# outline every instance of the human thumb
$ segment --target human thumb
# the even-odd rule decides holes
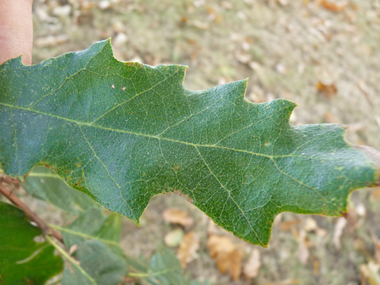
[[[22,60],[25,65],[30,65],[32,61],[33,28],[32,13],[32,6],[33,0],[0,0],[0,64],[10,59],[23,55]]]

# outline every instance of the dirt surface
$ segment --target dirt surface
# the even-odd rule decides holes
[[[248,0],[243,1],[167,0],[146,1],[34,0],[35,45],[33,56],[34,63],[68,52],[86,48],[95,41],[112,37],[116,59],[127,61],[139,61],[153,65],[171,63],[189,65],[185,85],[188,89],[196,90],[250,77],[246,96],[249,101],[262,102],[279,98],[289,99],[299,104],[291,118],[291,124],[336,123],[348,125],[347,139],[354,144],[364,144],[380,149],[380,71],[380,55],[378,48],[380,41],[380,1],[341,1],[336,5],[327,6],[326,1]],[[189,211],[196,223],[183,231],[193,231],[200,237],[200,246],[194,259],[187,265],[186,270],[194,280],[208,280],[214,284],[370,284],[372,273],[380,268],[380,191],[361,190],[352,196],[348,219],[297,215],[283,212],[276,220],[268,250],[245,243],[220,229],[215,230],[218,234],[228,236],[244,250],[243,267],[254,248],[259,249],[261,264],[257,278],[232,282],[229,276],[221,274],[210,256],[206,245],[210,219],[179,195],[162,195],[154,198],[142,218],[141,228],[126,219],[122,243],[127,254],[149,258],[167,233],[176,228],[163,220],[162,213],[165,209],[175,207]]]

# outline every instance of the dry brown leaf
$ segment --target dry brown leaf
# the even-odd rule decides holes
[[[283,231],[287,231],[291,230],[291,228],[298,225],[299,223],[300,225],[301,220],[297,219],[293,219],[291,220],[285,221],[280,224],[280,229]]]
[[[210,235],[207,242],[207,246],[210,252],[210,256],[214,259],[216,258],[219,252],[230,252],[234,250],[236,246],[232,242],[228,237],[213,235],[214,234]]]
[[[239,278],[241,273],[241,264],[243,256],[243,251],[239,249],[236,249],[229,253],[222,253],[217,263],[218,270],[219,269],[224,275],[228,270],[232,278],[232,280],[236,281],[240,279]]]
[[[375,256],[375,261],[379,266],[380,264],[380,241],[376,241],[375,246],[375,253],[374,258]]]
[[[241,273],[241,264],[243,256],[243,251],[239,248],[227,237],[214,235],[210,235],[207,242],[207,246],[210,252],[210,256],[215,260],[218,268],[222,274],[226,274],[228,272],[234,281],[238,281]]]
[[[330,97],[334,96],[337,92],[338,91],[336,86],[334,85],[336,84],[325,84],[320,81],[319,80],[315,86],[317,90],[323,94],[328,97]]]
[[[80,6],[79,8],[81,12],[93,9],[95,6],[96,8],[96,3],[91,2],[87,1],[80,1],[79,4],[80,2]]]
[[[194,218],[190,217],[188,212],[175,208],[168,208],[170,209],[166,209],[163,213],[163,216],[164,220],[173,224],[178,224],[183,226],[184,227],[191,227],[194,223]]]
[[[339,250],[341,245],[340,244],[340,238],[343,232],[343,230],[346,226],[347,225],[347,221],[344,217],[340,217],[335,225],[333,240],[333,242],[336,248],[337,249]]]
[[[341,12],[345,10],[347,6],[347,3],[345,3],[337,4],[329,1],[323,0],[321,2],[321,4],[324,8],[333,12]]]
[[[351,6],[353,10],[358,11],[359,10],[359,6],[357,4],[351,3]]]
[[[244,277],[248,279],[252,279],[256,277],[258,275],[260,267],[261,267],[260,254],[259,250],[255,248],[256,249],[253,249],[251,254],[243,270]]]
[[[373,191],[371,195],[372,197],[380,202],[380,187],[378,188],[377,188]]]
[[[339,119],[336,118],[331,112],[327,111],[328,112],[325,112],[323,116],[326,122],[329,123],[339,123]]]
[[[189,263],[197,257],[196,251],[198,250],[200,241],[199,237],[193,232],[189,232],[183,237],[182,242],[181,242],[177,252],[177,257],[180,261],[183,268],[185,268],[188,263]]]

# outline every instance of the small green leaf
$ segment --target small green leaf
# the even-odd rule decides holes
[[[167,248],[163,247],[164,248],[158,250],[152,257],[148,271],[148,274],[154,279],[158,280],[160,284],[168,285],[175,284],[183,284],[183,270],[179,261],[174,254],[170,252]]]
[[[98,204],[92,200],[89,196],[68,186],[54,171],[45,167],[39,166],[32,169],[32,170],[25,179],[24,189],[29,193],[38,198],[46,201],[66,211],[74,213],[78,213],[97,206]]]
[[[138,259],[127,257],[127,261],[129,265],[139,272],[129,273],[129,276],[136,277],[143,279],[152,284],[157,285],[170,285],[174,284],[183,285],[206,285],[210,283],[207,281],[201,283],[197,281],[190,281],[183,273],[183,269],[181,266],[180,262],[174,254],[167,248],[161,245],[160,245],[155,253],[151,259],[150,264],[140,259]]]
[[[152,284],[157,285],[169,285],[176,284],[180,285],[189,284],[190,282],[183,277],[183,270],[181,266],[180,262],[172,252],[168,249],[162,246],[159,246],[158,249],[151,259],[149,264],[143,261],[130,258],[128,258],[128,263],[137,270],[140,272],[136,273],[129,273],[130,276],[139,277],[147,281]]]
[[[51,226],[61,231],[65,245],[68,249],[75,245],[77,249],[72,255],[79,261],[79,265],[67,266],[64,272],[62,283],[67,285],[84,284],[103,284],[108,285],[117,284],[121,282],[123,276],[127,271],[127,264],[121,248],[119,244],[121,231],[121,219],[120,215],[113,213],[108,216],[104,216],[101,208],[93,208],[81,213],[75,221],[66,228]]]
[[[121,232],[121,219],[120,215],[113,213],[109,215],[103,215],[101,207],[87,195],[70,187],[53,171],[44,167],[35,167],[32,171],[26,178],[24,187],[26,191],[63,209],[75,213],[79,213],[78,217],[73,223],[66,227],[61,227],[54,225],[49,225],[62,233],[65,245],[68,249],[75,245],[78,248],[74,254],[80,265],[67,265],[62,279],[62,284],[118,284],[121,280],[122,276],[126,273],[127,265],[124,259],[123,252],[119,244]]]
[[[0,284],[44,284],[48,280],[62,271],[63,267],[63,262],[60,256],[54,255],[54,247],[50,246],[47,242],[37,242],[33,239],[42,234],[40,229],[31,225],[29,219],[23,211],[16,207],[6,203],[0,202]]]
[[[185,66],[171,65],[152,67],[144,64],[119,62],[113,56],[110,41],[102,41],[81,52],[69,53],[33,66],[24,66],[20,57],[0,65],[0,162],[7,176],[22,177],[35,165],[48,165],[72,187],[89,195],[102,206],[131,218],[137,223],[151,198],[161,193],[174,192],[185,196],[218,224],[246,241],[264,246],[268,245],[273,221],[278,213],[286,211],[305,214],[341,215],[347,211],[347,197],[353,190],[377,184],[377,169],[374,162],[344,140],[344,129],[336,124],[289,126],[289,118],[296,104],[282,99],[260,104],[248,103],[244,98],[247,80],[239,81],[200,91],[189,91],[183,87]]]
[[[78,250],[74,253],[74,257],[80,262],[78,266],[67,266],[64,272],[62,280],[62,285],[85,285],[89,284],[94,285],[115,285],[121,283],[122,277],[126,272],[127,265],[124,259],[118,255],[112,253],[103,242],[96,240],[87,240],[81,244],[80,243]],[[83,270],[82,271],[77,268],[79,267]]]
[[[58,227],[53,225],[51,226],[61,231],[64,239],[65,244],[68,248],[75,244],[80,244],[87,239],[95,239],[110,245],[119,246],[121,231],[121,219],[120,215],[113,213],[107,216],[103,215],[101,208],[91,208],[85,212],[81,213],[75,221],[66,227]]]

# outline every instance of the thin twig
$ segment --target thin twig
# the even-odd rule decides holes
[[[19,184],[22,182],[18,179],[13,178],[3,175],[1,175],[0,178],[0,180],[8,184]]]
[[[48,234],[51,235],[61,242],[63,243],[63,239],[61,234],[57,231],[51,228],[40,218],[31,210],[15,195],[9,190],[1,183],[0,184],[0,193],[4,195],[7,199],[20,208],[29,216],[31,221],[35,222],[40,229],[41,229],[44,236]]]

